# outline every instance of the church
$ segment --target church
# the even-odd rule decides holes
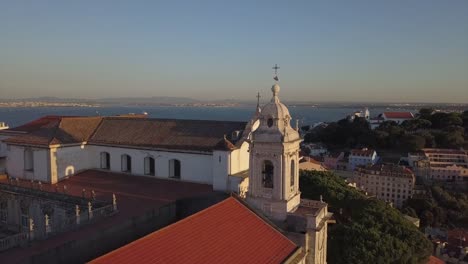
[[[231,197],[133,242],[95,259],[93,263],[126,263],[120,259],[135,263],[153,263],[155,259],[147,250],[153,251],[154,256],[164,257],[168,260],[178,257],[196,263],[220,262],[231,263],[235,260],[232,250],[246,251],[241,259],[250,260],[256,263],[326,263],[327,224],[332,221],[325,202],[301,199],[299,187],[299,153],[301,139],[297,128],[290,127],[292,116],[279,97],[280,87],[276,76],[270,101],[262,107],[258,104],[251,120],[246,122],[164,119],[155,119],[137,115],[102,117],[47,116],[18,127],[0,132],[4,163],[9,181],[30,181],[32,187],[36,182],[42,186],[57,186],[69,183],[83,184],[82,176],[90,171],[112,181],[107,185],[112,185],[113,175],[131,180],[126,186],[151,179],[169,181],[175,184],[199,184],[210,186],[214,192],[231,193]],[[181,243],[204,246],[207,242],[216,249],[208,255],[192,250],[169,251],[171,243],[176,247]],[[193,230],[201,235],[181,236],[175,241],[171,236],[187,230]],[[232,231],[237,240],[222,244],[223,233]],[[250,226],[256,226],[263,232],[241,232]],[[252,241],[263,241],[258,250],[251,251]],[[115,194],[120,192],[112,190],[113,208],[117,208]],[[151,245],[166,245],[167,250],[159,251]],[[221,218],[226,222],[215,229],[212,225],[218,225]],[[223,218],[224,213],[233,217]],[[87,197],[83,187],[83,198]]]

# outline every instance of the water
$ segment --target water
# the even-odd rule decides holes
[[[187,119],[210,120],[243,121],[249,121],[255,111],[255,107],[186,107],[152,106],[138,107],[132,106],[113,106],[109,107],[14,107],[0,108],[0,122],[6,122],[11,128],[39,118],[48,115],[87,116],[95,116],[99,115],[106,116],[133,113],[140,113],[147,112],[149,117],[158,118],[166,118]],[[357,109],[346,107],[324,107],[302,106],[288,107],[293,120],[299,119],[301,125],[307,125],[319,122],[327,122],[336,121],[345,117]],[[390,111],[386,108],[370,108],[371,116],[375,116],[380,113],[386,111]],[[409,111],[414,111],[414,109],[409,109]]]

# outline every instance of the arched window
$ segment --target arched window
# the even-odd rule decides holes
[[[122,172],[131,172],[132,169],[131,158],[129,155],[125,154],[121,156],[121,168]]]
[[[273,188],[273,181],[274,167],[272,162],[268,160],[266,160],[263,162],[262,171],[262,184],[264,188]]]
[[[273,119],[274,118],[268,118],[267,121],[267,125],[268,127],[272,127],[274,122]]]
[[[169,177],[179,179],[181,178],[181,163],[179,160],[175,159],[171,159],[169,162]]]
[[[24,170],[29,171],[34,171],[34,162],[33,151],[30,149],[25,149],[24,152]]]
[[[152,157],[145,157],[144,162],[144,171],[145,175],[155,175],[155,159]]]
[[[295,183],[295,161],[293,160],[291,160],[290,173],[290,186],[293,187]]]
[[[110,168],[110,154],[107,152],[102,152],[100,153],[101,169],[105,169],[109,170]]]

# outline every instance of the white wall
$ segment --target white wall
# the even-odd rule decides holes
[[[79,172],[86,169],[95,168],[94,163],[91,159],[92,155],[91,156],[92,150],[88,145],[84,145],[80,146],[74,146],[57,148],[51,150],[51,170],[52,178],[57,178],[55,179],[60,180],[67,176],[70,176]],[[56,170],[56,174],[52,171]],[[52,156],[55,155],[55,158]]]
[[[34,171],[24,171],[24,153],[25,147],[20,146],[10,145],[10,150],[8,151],[8,155],[6,165],[7,172],[9,176],[17,178],[38,180],[46,182],[50,182],[49,173],[49,149],[39,148],[29,148],[33,151],[34,167]]]
[[[229,171],[231,156],[228,151],[214,151],[213,154],[212,168],[213,168],[212,172],[213,178],[212,182],[214,190],[218,190],[223,191],[228,190],[228,179]]]
[[[228,173],[232,175],[249,169],[249,154],[248,150],[250,145],[246,142],[244,142],[239,149],[237,149],[231,152],[230,170]]]
[[[180,153],[172,152],[148,150],[129,149],[117,147],[100,146],[90,145],[85,147],[89,152],[89,164],[90,168],[100,168],[100,152],[108,152],[110,155],[110,170],[116,172],[121,172],[121,155],[126,154],[131,156],[132,162],[132,169],[131,174],[140,175],[144,175],[144,158],[151,155],[155,160],[155,177],[169,178],[169,160],[174,159],[178,159],[181,163],[181,180],[201,183],[212,184],[213,180],[212,167],[213,169],[213,157],[212,153],[202,154]]]

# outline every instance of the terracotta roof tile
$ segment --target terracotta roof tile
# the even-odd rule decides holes
[[[13,129],[19,131],[28,132],[28,134],[20,135],[9,138],[4,141],[8,143],[24,144],[41,145],[48,146],[52,144],[69,144],[80,143],[89,139],[89,138],[98,126],[102,119],[101,117],[70,117],[48,116]]]
[[[235,148],[236,139],[224,139],[224,135],[231,135],[235,131],[243,132],[246,122],[240,122],[197,120],[155,119],[129,116],[117,117],[81,117],[47,116],[13,129],[14,130],[28,133],[8,138],[5,142],[13,144],[26,144],[48,146],[52,144],[71,144],[86,141],[92,144],[98,144],[167,149],[184,150],[209,151],[221,148],[227,150],[231,150]]]
[[[387,118],[404,119],[410,119],[414,118],[413,114],[410,112],[384,112],[385,117]]]
[[[214,121],[204,120],[155,119],[129,118],[110,118],[105,118],[89,141],[91,144],[102,144],[169,149],[211,151],[218,145],[225,135],[230,135],[235,131],[243,131],[246,124],[245,122]]]
[[[125,246],[113,251],[90,262],[95,264],[102,263],[138,263],[142,264],[151,263],[222,263],[226,264],[233,263],[281,263],[291,254],[297,250],[297,246],[240,202],[231,197],[219,203],[167,227],[150,234]]]

